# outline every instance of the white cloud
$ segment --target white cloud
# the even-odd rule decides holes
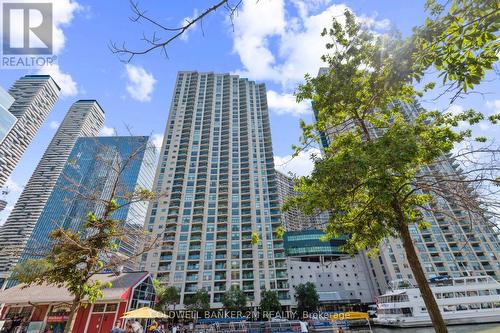
[[[39,0],[35,3],[51,3],[53,8],[52,13],[53,32],[53,36],[52,45],[54,54],[59,55],[63,50],[66,42],[66,38],[64,33],[63,28],[69,26],[74,17],[77,12],[81,11],[85,8],[76,1],[70,0]],[[35,1],[29,0],[18,0],[16,2],[28,3],[32,3]],[[18,30],[13,32],[21,35],[22,31]]]
[[[343,13],[348,7],[342,4],[327,5],[332,1],[326,0],[314,0],[310,1],[298,0],[292,1],[298,12],[298,16],[288,10],[284,0],[272,0],[262,1],[246,0],[234,21],[233,49],[238,54],[244,68],[237,73],[255,80],[267,80],[279,83],[288,91],[302,81],[305,73],[315,75],[323,64],[320,57],[327,52],[325,45],[328,40],[320,35],[325,27],[331,26],[332,17],[336,17],[342,24],[344,20]],[[377,20],[373,17],[363,17],[375,28],[385,28],[390,22],[386,20]],[[318,10],[324,6],[329,6],[323,10]]]
[[[54,36],[53,45],[55,54],[59,54],[63,49],[65,45],[66,39],[62,28],[70,25],[76,13],[85,9],[78,2],[70,0],[53,0],[53,14],[54,32]]]
[[[59,86],[61,89],[61,96],[74,96],[78,94],[77,83],[73,79],[71,75],[66,73],[62,72],[58,64],[54,64],[54,65],[42,67],[38,72],[40,74],[47,74],[51,76]]]
[[[304,17],[308,16],[311,11],[314,11],[319,9],[320,7],[328,5],[333,1],[331,0],[306,0],[308,1],[300,0],[292,0],[293,5],[296,7],[299,13],[300,17]]]
[[[104,136],[114,136],[116,132],[114,128],[105,126],[104,125],[99,134],[99,135]]]
[[[8,189],[9,193],[6,195],[0,191],[0,198],[1,198],[7,201],[7,205],[5,209],[0,212],[0,225],[2,225],[8,217],[13,209],[16,202],[22,192],[23,188],[19,183],[9,178],[6,182],[3,188]]]
[[[58,56],[63,53],[66,42],[66,37],[64,32],[64,28],[69,26],[77,13],[85,10],[89,8],[81,5],[76,1],[72,0],[38,0],[37,3],[52,3],[53,13],[52,11],[53,33],[52,45],[53,49],[53,54]],[[61,94],[63,97],[68,96],[75,96],[78,92],[77,85],[70,74],[61,71],[58,65],[53,65],[49,67],[44,67],[38,71],[38,74],[46,74],[51,75],[56,82],[61,88]],[[32,3],[32,0],[17,0],[16,2]],[[21,33],[21,31],[17,31],[14,33]]]
[[[22,186],[21,186],[10,178],[8,178],[4,186],[4,188],[7,188],[11,194],[20,193],[22,190]]]
[[[490,129],[490,123],[487,121],[480,121],[478,125],[481,130],[486,131],[489,129]]]
[[[463,106],[461,105],[455,104],[451,104],[446,111],[452,113],[453,115],[457,115],[461,113],[465,110]],[[474,126],[477,126],[481,131],[486,131],[490,129],[490,125],[488,121],[483,120],[479,122],[479,123]],[[460,130],[464,130],[470,128],[470,126],[469,122],[465,121],[459,121],[457,129]],[[493,103],[487,102],[487,106],[493,109],[496,107],[493,100]],[[498,107],[500,107],[500,100],[498,100]]]
[[[390,20],[386,19],[378,20],[376,19],[376,15],[370,17],[362,15],[358,17],[359,21],[365,26],[371,29],[376,30],[387,30],[390,28],[391,24]]]
[[[53,4],[53,38],[52,43],[54,56],[55,55],[59,56],[63,51],[66,43],[66,37],[63,28],[70,25],[76,13],[84,9],[78,2],[71,0],[42,0],[36,2],[47,2]],[[75,96],[78,92],[77,85],[69,73],[62,72],[58,64],[50,66],[45,66],[38,71],[38,74],[46,74],[51,75],[56,82],[61,88],[61,95],[65,97],[68,96]],[[23,2],[34,2],[29,0],[20,0]]]
[[[164,138],[163,134],[153,134],[151,137],[151,141],[152,143],[155,147],[157,151],[160,151],[163,143],[163,138]]]
[[[77,1],[67,0],[53,0],[53,22],[54,26],[53,41],[54,54],[59,55],[63,50],[66,43],[66,38],[62,28],[70,25],[76,13],[85,9]],[[78,94],[78,89],[76,83],[70,74],[62,72],[58,65],[54,65],[50,67],[42,69],[40,74],[50,74],[56,82],[61,88],[61,96],[74,96]]]
[[[132,98],[138,101],[143,102],[150,101],[151,97],[156,81],[152,74],[147,72],[144,68],[137,66],[126,64],[126,69],[128,80],[126,87],[127,91]]]
[[[294,95],[285,93],[280,94],[270,89],[267,93],[267,98],[269,109],[277,114],[282,115],[289,114],[293,116],[298,117],[311,113],[311,108],[309,102],[303,100],[301,103],[297,103]]]
[[[243,7],[239,12],[234,21],[234,50],[239,56],[245,68],[242,74],[258,80],[271,78],[276,79],[280,72],[273,67],[276,60],[268,45],[270,37],[283,34],[285,30],[285,15],[284,0],[278,0],[258,1],[249,0],[244,2]]]
[[[180,22],[179,26],[183,26],[189,23],[190,21],[199,16],[199,14],[197,8],[195,8],[191,17],[186,17]],[[180,35],[180,39],[184,41],[188,41],[189,37],[189,32],[194,30],[196,28],[197,24],[195,22],[194,24],[190,26],[190,28]]]
[[[451,104],[453,105],[450,105],[446,111],[446,112],[450,112],[453,115],[457,115],[463,112],[464,111],[464,107],[461,105],[455,104]],[[460,121],[459,120],[458,125],[456,128],[458,130],[464,130],[470,127],[470,125],[468,122],[464,121]]]
[[[499,113],[500,111],[500,99],[495,99],[497,100],[488,101],[487,100],[486,105],[489,109],[493,110],[494,113]]]
[[[14,208],[14,206],[12,205],[7,205],[3,212],[4,214],[9,215],[12,211]]]
[[[52,121],[49,123],[49,127],[52,129],[54,129],[54,130],[59,128],[60,124],[60,122],[58,121]]]
[[[312,171],[314,167],[314,164],[311,158],[311,154],[312,155],[320,156],[320,152],[319,149],[309,149],[311,150],[301,152],[298,156],[292,158],[292,155],[280,156],[274,156],[274,160],[276,169],[286,174],[290,172],[299,176],[309,175]]]
[[[449,112],[453,114],[453,115],[457,115],[463,112],[464,110],[463,106],[455,104],[453,104],[448,107],[447,112]]]

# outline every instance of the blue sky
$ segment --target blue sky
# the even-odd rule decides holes
[[[175,76],[178,70],[193,70],[237,73],[267,85],[274,152],[277,165],[283,170],[306,174],[311,167],[307,153],[288,163],[291,147],[300,137],[299,119],[313,120],[308,103],[295,105],[292,93],[306,72],[315,75],[321,63],[319,59],[325,42],[319,35],[322,28],[329,25],[332,16],[340,15],[347,6],[375,30],[383,31],[392,26],[408,36],[412,27],[422,23],[426,16],[423,10],[424,0],[405,1],[397,0],[357,0],[341,2],[325,0],[248,0],[234,20],[234,27],[229,23],[226,12],[221,10],[203,21],[203,32],[199,25],[190,31],[185,39],[173,42],[168,49],[169,60],[156,52],[135,59],[127,66],[108,50],[109,41],[125,42],[131,47],[139,47],[143,31],[149,33],[153,31],[146,23],[133,23],[128,19],[132,14],[127,0],[54,0],[56,37],[55,43],[59,66],[49,71],[63,88],[62,95],[11,177],[9,203],[12,206],[55,132],[57,126],[73,102],[79,99],[97,99],[106,112],[105,134],[127,134],[127,125],[136,135],[154,135],[157,141],[161,138],[168,113]],[[214,1],[196,1],[192,0],[174,1],[142,0],[139,5],[164,25],[174,26],[204,9]],[[500,110],[500,96],[497,82],[492,81],[482,85],[479,89],[489,95],[473,95],[459,101],[452,107],[456,110],[472,107],[487,113]],[[0,85],[7,89],[20,76],[38,72],[23,70],[0,70]],[[489,137],[499,136],[491,127],[481,124],[476,130]],[[445,101],[438,103],[432,101],[423,105],[430,107],[447,108]],[[0,222],[6,218],[5,212],[0,214]]]

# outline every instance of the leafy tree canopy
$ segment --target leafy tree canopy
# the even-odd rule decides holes
[[[197,312],[201,312],[208,311],[210,308],[210,296],[207,291],[202,289],[203,290],[198,290],[195,294],[188,297],[184,300],[184,305],[190,310]]]
[[[403,39],[396,33],[377,35],[363,28],[349,11],[345,11],[345,23],[333,18],[332,28],[323,30],[329,52],[322,57],[327,67],[317,78],[306,75],[305,82],[297,91],[297,101],[312,99],[318,121],[312,124],[301,123],[303,134],[300,145],[295,147],[295,154],[312,145],[321,143],[320,136],[327,136],[329,144],[321,158],[315,158],[314,170],[310,176],[298,178],[296,189],[301,195],[289,198],[284,208],[296,207],[311,215],[317,210],[330,212],[330,222],[326,229],[327,237],[350,236],[345,249],[351,252],[368,249],[375,254],[381,241],[389,236],[401,238],[411,267],[437,331],[447,331],[415,251],[410,234],[410,226],[429,227],[421,212],[433,206],[436,196],[450,197],[450,193],[443,194],[443,187],[467,189],[459,176],[436,178],[429,167],[434,163],[444,163],[456,145],[470,139],[483,142],[487,139],[480,137],[474,138],[470,129],[458,129],[458,123],[463,122],[473,125],[484,119],[484,115],[471,109],[457,114],[422,109],[416,102],[419,97],[436,86],[434,82],[429,82],[420,92],[414,88],[414,79],[421,79],[432,65],[440,71],[444,82],[448,80],[459,85],[447,87],[462,92],[480,82],[485,73],[498,58],[498,40],[490,34],[498,32],[498,23],[491,22],[498,14],[497,4],[493,10],[490,1],[455,0],[447,13],[433,1],[428,2],[433,16],[408,39]],[[477,180],[497,184],[496,177],[490,175]],[[500,119],[499,115],[492,115],[488,119],[495,124]],[[494,28],[486,27],[485,22],[490,22]],[[453,20],[455,27],[449,27]],[[455,32],[458,23],[459,32]]]
[[[224,306],[224,308],[230,311],[236,311],[241,310],[246,307],[247,301],[247,297],[245,293],[237,286],[233,285],[230,289],[225,292],[222,299],[222,303]]]
[[[156,278],[153,282],[157,296],[157,301],[155,305],[155,309],[159,311],[165,311],[170,305],[174,305],[180,302],[180,293],[178,288],[174,286],[162,287],[159,282]]]
[[[276,312],[281,311],[281,304],[279,301],[278,294],[276,291],[270,290],[263,290],[261,293],[260,310],[263,312]]]
[[[423,25],[414,29],[414,38],[416,50],[413,55],[415,62],[415,77],[420,79],[427,68],[434,66],[439,72],[443,83],[451,82],[453,87],[460,91],[466,91],[481,82],[487,70],[491,70],[498,57],[500,49],[500,41],[497,36],[500,26],[500,12],[498,2],[486,0],[461,0],[447,1],[427,0],[426,8],[430,15]]]
[[[316,290],[316,286],[311,282],[307,282],[307,283],[294,286],[295,292],[295,298],[297,302],[297,309],[299,316],[303,316],[307,313],[313,313],[318,309],[319,305],[319,296]]]

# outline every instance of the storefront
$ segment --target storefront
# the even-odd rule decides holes
[[[153,306],[156,296],[150,274],[145,272],[127,272],[119,275],[111,274],[98,274],[93,277],[104,284],[111,281],[111,287],[103,290],[104,297],[95,303],[79,309],[74,324],[73,333],[108,333],[116,321],[120,321],[122,327],[126,324],[119,319],[124,312],[136,309],[145,306]],[[0,304],[4,303],[0,316],[1,321],[28,326],[28,332],[46,333],[44,332],[62,333],[67,323],[71,306],[72,297],[66,289],[45,285],[23,288],[19,286],[0,292]]]

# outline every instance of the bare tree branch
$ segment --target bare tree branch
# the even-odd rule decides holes
[[[175,40],[179,38],[198,23],[200,23],[202,32],[204,36],[203,19],[210,14],[222,8],[226,10],[234,30],[234,25],[233,21],[238,9],[242,6],[243,0],[239,0],[233,5],[230,0],[221,0],[206,9],[200,14],[193,18],[187,19],[181,26],[175,27],[168,27],[162,24],[156,19],[149,16],[146,11],[139,8],[139,3],[131,0],[129,4],[134,15],[129,19],[134,23],[144,21],[168,35],[160,38],[155,30],[150,38],[144,33],[141,39],[145,44],[144,48],[140,49],[129,49],[124,41],[120,46],[116,43],[111,41],[109,47],[112,53],[118,55],[121,61],[127,63],[131,62],[134,57],[140,55],[144,55],[158,49],[168,58],[167,46]]]

